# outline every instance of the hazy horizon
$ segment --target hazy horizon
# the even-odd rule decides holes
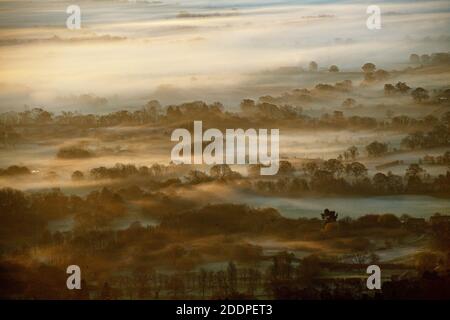
[[[191,1],[187,2],[167,1],[77,1],[81,9],[81,30],[67,30],[65,24],[68,15],[64,12],[71,2],[63,1],[16,2],[0,1],[0,58],[0,111],[22,111],[24,106],[44,106],[56,112],[64,109],[103,112],[125,107],[138,107],[154,97],[166,105],[200,99],[208,102],[221,101],[228,107],[236,107],[240,99],[258,96],[262,87],[268,93],[276,93],[285,88],[295,87],[295,82],[287,86],[281,83],[278,87],[261,83],[258,73],[288,66],[300,66],[304,68],[314,59],[323,70],[336,63],[342,71],[359,71],[362,64],[369,61],[381,68],[390,69],[401,68],[411,52],[420,54],[450,50],[450,37],[444,30],[450,30],[450,7],[448,1],[420,1],[406,5],[400,1],[382,1],[382,30],[367,30],[366,25],[368,1],[319,1]],[[87,94],[107,99],[107,103],[99,108],[79,97]],[[313,85],[313,81],[300,77],[296,80],[303,86]],[[276,76],[270,81],[276,83]]]

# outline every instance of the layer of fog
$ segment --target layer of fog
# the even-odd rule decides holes
[[[156,163],[169,165],[171,148],[177,143],[171,141],[168,135],[157,134],[149,129],[139,128],[118,127],[116,128],[98,129],[96,134],[90,138],[56,139],[56,138],[44,140],[39,144],[20,144],[11,149],[0,149],[0,168],[6,168],[13,165],[25,166],[35,172],[32,176],[12,179],[4,178],[0,180],[1,185],[26,190],[37,190],[55,187],[60,187],[68,192],[83,193],[105,183],[88,179],[82,182],[73,182],[70,177],[75,170],[79,170],[88,175],[90,170],[99,166],[112,167],[118,163],[131,164],[150,167]],[[282,159],[287,159],[296,165],[306,159],[327,159],[336,158],[352,145],[358,147],[360,156],[356,160],[365,163],[370,176],[380,171],[386,173],[390,171],[403,176],[409,164],[416,163],[427,155],[436,156],[443,155],[448,148],[439,148],[426,150],[397,152],[388,154],[382,157],[368,158],[365,146],[375,140],[387,143],[390,149],[399,148],[401,140],[406,134],[396,134],[392,132],[368,131],[334,131],[280,130],[280,155]],[[57,157],[58,150],[69,146],[80,146],[92,152],[93,156],[85,159],[61,159]],[[423,168],[430,174],[435,175],[445,173],[446,166],[430,165],[423,164]],[[377,170],[376,166],[401,159],[402,164],[394,166],[381,170]],[[245,176],[247,173],[246,165],[236,165],[231,167]],[[49,177],[52,172],[57,174]],[[199,168],[204,171],[208,168]],[[10,156],[14,151],[14,157]]]
[[[1,64],[0,109],[5,110],[21,110],[24,104],[49,106],[55,110],[65,108],[78,109],[92,107],[80,105],[76,97],[88,93],[107,99],[108,103],[89,111],[98,112],[125,106],[136,106],[151,98],[158,98],[165,104],[197,99],[209,101],[219,100],[232,107],[242,98],[276,93],[297,85],[292,83],[279,87],[278,76],[266,79],[270,82],[261,84],[259,72],[285,66],[306,66],[310,60],[316,60],[323,69],[335,63],[343,70],[354,71],[369,59],[384,68],[401,67],[411,52],[424,53],[450,50],[449,41],[438,41],[436,37],[449,29],[449,10],[447,1],[423,1],[411,4],[382,2],[381,7],[384,13],[382,30],[374,31],[366,29],[366,2],[300,4],[295,1],[258,2],[250,1],[193,1],[186,2],[164,1],[158,4],[109,1],[94,2],[88,1],[81,2],[83,25],[82,31],[69,31],[64,27],[68,2],[41,3],[0,3],[1,33],[3,41],[0,47]],[[42,42],[13,43],[18,40],[40,39]],[[423,41],[429,35],[437,41]],[[309,86],[308,78],[301,85]]]
[[[319,218],[325,208],[337,211],[341,218],[347,216],[355,218],[365,214],[377,214],[392,213],[398,215],[406,214],[417,217],[428,217],[436,213],[447,214],[450,210],[450,200],[428,196],[420,195],[382,196],[358,197],[313,197],[291,198],[275,196],[269,197],[243,193],[223,185],[211,184],[185,189],[179,192],[179,196],[205,204],[208,203],[218,203],[229,202],[246,204],[250,206],[265,208],[270,207],[277,209],[282,215],[291,218],[296,219],[301,217],[305,218]]]

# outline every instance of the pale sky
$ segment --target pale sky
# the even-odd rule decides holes
[[[376,1],[382,12],[382,30],[368,30],[366,26],[366,9],[373,1],[202,1],[160,1],[24,1],[0,1],[0,111],[22,109],[24,104],[45,106],[56,109],[61,107],[61,101],[84,94],[106,97],[112,105],[138,105],[156,91],[167,87],[188,90],[205,90],[205,100],[209,99],[207,90],[231,89],[254,80],[250,74],[283,66],[305,66],[313,59],[323,68],[335,63],[343,70],[358,70],[362,63],[372,61],[385,68],[396,67],[407,60],[410,53],[415,52],[419,54],[450,50],[450,1]],[[81,7],[81,30],[69,30],[64,26],[68,15],[65,11],[71,3]]]

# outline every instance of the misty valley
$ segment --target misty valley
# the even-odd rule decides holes
[[[290,299],[317,300],[450,299],[450,27],[449,1],[381,1],[381,26],[368,30],[366,2],[236,1],[81,1],[81,29],[68,30],[64,24],[66,3],[61,1],[0,1],[0,265],[0,299],[100,299],[205,300]],[[368,268],[381,271],[381,286],[368,287]],[[67,287],[68,267],[81,273],[81,282]],[[178,300],[181,313],[207,313],[199,304],[196,310]]]
[[[300,294],[315,298],[325,293],[324,286],[345,297],[354,286],[359,288],[351,294],[373,295],[364,285],[366,265],[379,264],[387,287],[395,287],[403,277],[414,280],[421,273],[445,267],[448,262],[450,193],[450,143],[448,90],[435,89],[420,99],[414,96],[415,88],[404,89],[407,84],[397,81],[393,94],[387,81],[395,82],[395,74],[372,80],[363,65],[361,85],[348,80],[334,85],[318,84],[311,88],[298,89],[281,95],[241,100],[239,111],[227,111],[222,104],[198,101],[166,106],[153,99],[136,111],[122,110],[106,114],[89,114],[74,112],[53,113],[41,108],[1,114],[2,131],[0,203],[2,207],[2,273],[15,280],[20,270],[28,270],[25,281],[34,283],[33,275],[52,274],[51,282],[64,277],[64,266],[75,261],[83,271],[84,289],[75,294],[96,298],[259,297],[289,298]],[[261,164],[187,163],[171,162],[169,156],[174,145],[171,127],[196,136],[194,122],[202,118],[203,129],[250,128],[280,127],[280,161],[275,176],[260,175]],[[19,279],[17,284],[9,288],[14,295],[32,297],[38,293]],[[390,112],[377,114],[378,106],[355,102],[369,92]],[[319,116],[307,115],[318,101],[329,103],[333,108]],[[412,66],[402,74],[434,73],[432,66]],[[49,290],[38,294],[50,297],[70,297],[71,293],[62,293],[49,283]],[[410,117],[402,114],[402,108],[416,108],[422,116]],[[195,142],[184,143],[187,150],[194,156]],[[346,116],[355,109],[367,116]],[[449,55],[441,65],[450,72]],[[7,157],[14,150],[16,157]]]

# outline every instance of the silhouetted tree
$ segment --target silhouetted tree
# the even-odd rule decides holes
[[[336,222],[339,214],[334,211],[330,211],[329,209],[325,209],[323,213],[321,215],[323,221],[325,226],[326,224]]]
[[[411,54],[409,58],[410,63],[415,64],[419,64],[420,62],[420,57],[416,54]]]
[[[427,90],[424,89],[420,87],[415,89],[411,92],[411,94],[414,100],[420,103],[421,102],[424,100],[428,100],[430,98]]]
[[[373,157],[377,157],[382,155],[386,153],[388,149],[387,146],[387,144],[378,142],[379,141],[375,141],[366,146],[366,150],[367,150],[369,156]]]
[[[371,73],[375,71],[376,67],[374,64],[369,62],[370,63],[365,63],[362,67],[363,72],[366,73]]]
[[[309,64],[309,71],[314,72],[316,72],[318,69],[318,65],[315,61],[311,61]]]
[[[329,72],[339,72],[339,68],[335,65],[333,65],[329,67]]]

